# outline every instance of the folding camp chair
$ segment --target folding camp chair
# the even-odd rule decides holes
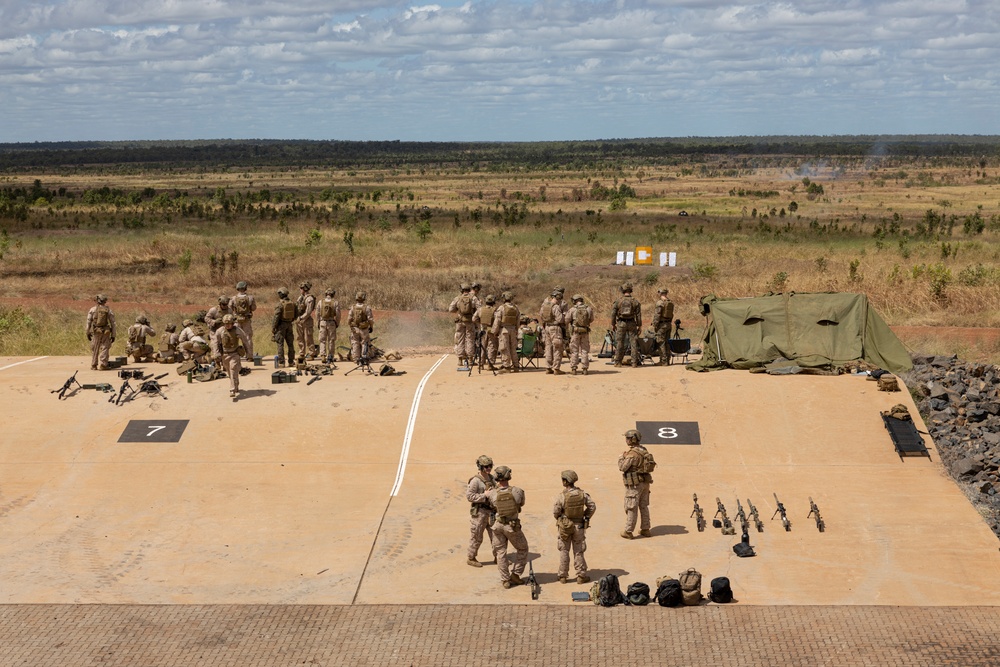
[[[533,364],[537,369],[536,345],[537,347],[537,335],[526,333],[522,337],[521,346],[518,352],[518,359],[519,367],[523,369]]]
[[[671,356],[671,364],[676,359],[680,359],[680,363],[686,364],[689,363],[688,357],[691,346],[691,340],[688,338],[673,338],[668,340],[669,349]]]

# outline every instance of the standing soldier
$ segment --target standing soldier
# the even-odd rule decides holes
[[[637,522],[637,518],[641,517],[640,528],[640,536],[650,537],[649,497],[652,480],[651,474],[656,464],[651,453],[640,444],[641,436],[637,430],[631,429],[624,434],[629,448],[619,457],[618,466],[623,475],[624,484],[626,488],[624,504],[626,517],[625,529],[620,536],[626,539],[633,539],[633,532]]]
[[[340,323],[341,309],[339,302],[335,298],[336,290],[332,288],[327,288],[323,299],[319,301],[317,308],[319,320],[320,357],[324,359],[328,364],[333,362],[334,349],[336,343],[337,329]]]
[[[641,307],[639,302],[631,296],[633,289],[631,283],[627,282],[621,286],[622,297],[614,303],[611,314],[612,327],[615,337],[615,348],[614,367],[621,367],[624,353],[625,340],[629,339],[630,343],[631,365],[636,368],[639,364],[639,349],[638,332],[641,326]]]
[[[529,547],[521,528],[521,523],[518,516],[525,503],[525,494],[521,488],[508,485],[513,472],[506,466],[500,466],[495,469],[496,486],[488,491],[486,495],[496,515],[495,522],[492,527],[493,533],[493,546],[502,585],[506,590],[523,582],[521,578],[526,565]],[[509,565],[507,553],[508,542],[514,547],[513,566]]]
[[[566,324],[570,332],[569,359],[572,374],[576,375],[578,364],[582,367],[583,376],[588,374],[590,345],[590,326],[594,318],[594,313],[592,307],[586,304],[583,296],[578,294],[573,296],[573,305],[566,317]]]
[[[205,321],[211,333],[217,331],[222,325],[222,318],[226,315],[231,313],[230,306],[230,298],[226,296],[219,296],[217,305],[208,310],[205,316]]]
[[[348,324],[351,329],[350,339],[351,345],[351,360],[357,363],[361,363],[362,354],[367,354],[367,348],[370,342],[370,336],[373,329],[373,313],[371,307],[366,304],[366,291],[358,291],[356,295],[356,303],[351,306],[348,315]]]
[[[490,294],[486,298],[484,304],[477,309],[473,317],[473,321],[477,339],[480,343],[480,366],[487,365],[490,370],[495,370],[498,347],[498,337],[493,331],[493,321],[496,311],[494,295]]]
[[[198,362],[202,356],[208,352],[210,348],[207,339],[208,334],[205,325],[198,321],[194,321],[190,319],[185,319],[182,323],[184,327],[178,339],[178,348],[186,361],[192,359]]]
[[[107,296],[103,294],[99,294],[95,297],[96,305],[88,311],[86,323],[86,338],[91,342],[92,360],[91,370],[107,370],[111,346],[115,339],[116,329],[114,314],[106,304]]]
[[[449,307],[449,312],[454,313],[455,317],[454,353],[458,358],[458,370],[468,370],[474,355],[475,331],[473,320],[476,309],[475,301],[471,291],[471,286],[464,283],[460,286],[460,295],[454,298]]]
[[[561,583],[567,583],[568,579],[570,556],[569,551],[572,546],[576,582],[582,584],[590,581],[587,564],[584,554],[586,550],[586,532],[591,518],[596,511],[596,505],[589,495],[574,485],[579,479],[574,470],[566,470],[561,473],[563,492],[554,500],[553,513],[556,520],[558,533],[557,546],[559,553],[559,563],[558,578]]]
[[[250,344],[246,351],[246,358],[249,362],[254,357],[253,342],[253,330],[252,319],[257,306],[253,295],[247,294],[248,284],[244,281],[240,281],[236,284],[237,294],[230,299],[229,305],[230,311],[237,317],[237,326],[243,330]]]
[[[564,343],[563,338],[563,331],[564,315],[559,303],[561,295],[558,290],[553,290],[547,306],[544,302],[540,312],[540,319],[545,328],[544,335],[546,339],[545,356],[547,367],[546,374],[562,375],[560,368],[562,360]]]
[[[493,334],[497,337],[501,361],[500,373],[516,372],[518,368],[517,345],[518,336],[517,327],[521,317],[519,309],[512,302],[513,296],[511,292],[505,291],[501,296],[503,303],[494,314],[492,329]]]
[[[482,301],[479,296],[481,289],[481,284],[477,282],[473,282],[470,286],[471,288],[474,307],[477,309],[481,307]]]
[[[482,564],[478,561],[478,552],[486,532],[490,541],[491,549],[494,537],[491,526],[493,512],[486,494],[497,484],[492,474],[493,462],[489,456],[483,455],[476,460],[478,473],[469,480],[466,491],[466,498],[471,503],[470,512],[470,526],[471,530],[470,541],[467,556],[467,564],[473,567],[481,568]]]
[[[674,309],[673,303],[668,299],[668,290],[665,286],[658,289],[658,300],[655,306],[652,321],[652,325],[660,358],[659,365],[669,365],[671,357],[669,347],[670,333]]]
[[[284,351],[287,345],[287,357],[289,365],[294,363],[295,355],[293,328],[297,313],[296,304],[289,299],[287,288],[282,287],[276,291],[280,302],[276,305],[272,321],[272,331],[273,339],[277,345],[277,353],[274,359],[278,365],[284,365],[285,361]]]
[[[163,364],[176,363],[180,356],[178,348],[179,342],[179,336],[176,332],[176,325],[172,323],[168,323],[164,328],[164,333],[161,337],[158,350],[154,357],[156,361]]]
[[[135,323],[128,328],[127,332],[126,355],[131,355],[135,363],[152,360],[152,356],[154,351],[152,345],[147,344],[146,339],[155,335],[155,330],[149,324],[148,317],[141,315],[135,319]]]
[[[313,313],[315,309],[316,299],[309,291],[312,283],[302,282],[299,287],[301,292],[296,304],[298,315],[295,324],[296,337],[299,347],[299,362],[304,361],[307,355],[313,360],[319,355],[314,342],[314,320]]]
[[[230,313],[222,317],[222,326],[211,336],[211,344],[213,357],[217,367],[225,368],[230,378],[230,397],[237,400],[239,392],[239,380],[241,368],[240,360],[248,343],[248,339],[244,331],[236,325],[236,317]]]

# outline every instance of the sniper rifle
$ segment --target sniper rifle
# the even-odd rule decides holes
[[[772,521],[780,513],[782,525],[787,533],[791,530],[791,525],[787,515],[786,509],[782,502],[781,503],[776,494],[777,493],[773,493],[777,508],[772,516]]]
[[[810,508],[810,512],[807,518],[811,517],[815,518],[816,525],[819,532],[825,532],[825,523],[820,514],[820,510],[811,497],[809,497]]]
[[[746,515],[743,507],[738,497],[737,499],[737,505],[738,507],[737,518],[741,525],[742,533],[747,535],[749,532],[749,522]]]
[[[722,516],[722,534],[727,535],[735,535],[735,529],[727,515],[725,507],[718,496],[716,499],[717,505],[717,510],[715,517]]]
[[[751,516],[755,524],[757,532],[763,532],[764,528],[757,509],[749,498],[747,500]]]
[[[690,517],[696,517],[697,528],[699,532],[704,532],[706,523],[704,517],[703,509],[699,506],[697,494],[693,494],[693,499],[694,507]]]
[[[528,560],[529,570],[529,575],[527,579],[527,582],[530,588],[531,598],[533,600],[537,600],[540,593],[540,586],[533,570],[532,561]]]

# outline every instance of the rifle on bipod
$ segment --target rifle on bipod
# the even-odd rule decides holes
[[[775,493],[773,493],[777,508],[772,516],[772,521],[780,513],[782,525],[787,532],[791,530],[791,525],[787,515],[786,508],[780,501]]]
[[[820,510],[811,497],[809,497],[810,508],[810,512],[807,518],[814,516],[817,528],[821,532],[825,532],[825,523],[820,514]]]
[[[743,507],[738,497],[737,499],[737,505],[738,507],[737,518],[741,525],[742,533],[745,535],[749,533],[749,522],[746,515]]]
[[[715,515],[716,518],[720,516],[722,517],[721,526],[723,535],[735,535],[735,529],[727,515],[725,507],[718,496],[716,499],[717,505],[717,511]]]
[[[129,379],[125,379],[122,384],[116,397],[114,393],[109,398],[109,402],[113,402],[117,405],[121,405],[126,390],[131,390],[133,395],[135,391],[131,386]]]
[[[79,388],[83,388],[77,380],[76,381],[77,369],[64,383],[61,388],[55,390],[51,390],[50,393],[58,393],[57,400],[61,400],[65,398],[66,393],[75,383]]]
[[[764,528],[757,509],[749,498],[747,500],[749,508],[750,514],[754,522],[757,532],[763,532]]]
[[[703,510],[698,503],[698,498],[696,494],[693,494],[693,499],[694,507],[690,517],[697,517],[696,522],[698,531],[703,532],[706,524],[705,522]]]
[[[529,570],[529,575],[527,579],[527,582],[529,586],[532,600],[537,600],[540,593],[540,585],[539,585],[533,570],[532,561],[528,560]]]

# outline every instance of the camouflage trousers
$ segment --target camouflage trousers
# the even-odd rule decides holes
[[[299,347],[299,354],[303,359],[312,352],[314,347],[314,321],[311,316],[304,319],[296,319],[295,323],[296,341]]]
[[[555,325],[547,325],[545,329],[547,341],[545,347],[545,356],[547,368],[551,370],[559,370],[562,362],[564,344],[562,330],[561,326]]]
[[[570,339],[569,348],[569,363],[571,368],[575,370],[579,365],[583,370],[587,370],[589,366],[590,340],[588,331],[584,333],[573,333]]]
[[[578,527],[571,537],[567,539],[557,534],[557,547],[559,554],[559,562],[558,577],[568,577],[570,558],[570,550],[572,548],[575,574],[579,577],[587,574],[588,568],[584,554],[586,550],[586,529]]]
[[[643,482],[634,486],[626,486],[624,506],[626,516],[625,531],[631,532],[635,529],[638,519],[640,530],[650,530],[649,502],[650,494],[650,483]]]
[[[492,550],[494,535],[490,523],[491,511],[484,508],[479,508],[476,514],[470,516],[470,541],[467,556],[469,560],[476,560],[478,557],[478,552],[484,539],[484,533],[488,536]]]
[[[335,350],[337,331],[337,324],[335,320],[321,320],[319,324],[319,335],[320,357],[324,359],[333,357]]]
[[[238,319],[237,325],[243,329],[247,337],[249,344],[246,350],[246,358],[248,361],[252,360],[254,355],[253,342],[253,331],[252,318],[248,318],[244,319]]]
[[[362,348],[370,343],[370,331],[368,328],[362,329],[355,327],[351,327],[351,333],[350,337],[351,347],[351,359],[356,362],[362,357]]]
[[[517,332],[514,326],[502,326],[498,336],[498,342],[502,367],[509,369],[516,368],[518,364],[517,347]]]
[[[238,352],[232,352],[230,353],[223,353],[221,360],[221,365],[228,374],[230,381],[230,388],[231,392],[239,392],[239,382],[241,366],[240,356]]]
[[[492,543],[502,584],[508,582],[512,573],[520,577],[526,568],[529,549],[526,538],[520,528],[515,528],[509,524],[503,524],[498,521],[492,525],[493,537]],[[508,543],[516,549],[511,559],[508,559],[507,547]]]
[[[626,338],[629,338],[630,348],[631,362],[633,366],[637,366],[639,358],[639,339],[637,327],[635,323],[631,323],[619,322],[615,330],[615,352],[614,363],[620,366],[625,353],[625,349]]]
[[[666,326],[662,326],[656,329],[655,334],[656,345],[661,364],[669,365],[671,357],[669,348],[670,328],[669,324]]]
[[[476,334],[473,322],[464,322],[460,321],[455,323],[454,348],[454,353],[459,360],[464,359],[471,361],[474,356],[475,338]]]
[[[277,350],[276,357],[278,361],[283,363],[285,360],[285,349],[287,346],[287,359],[289,364],[293,364],[295,359],[295,350],[294,343],[293,326],[291,322],[282,322],[278,326],[274,333],[273,339],[277,345]]]
[[[92,367],[102,369],[106,369],[109,361],[111,342],[111,336],[110,331],[97,331],[95,330],[92,335],[91,345],[92,357]]]

